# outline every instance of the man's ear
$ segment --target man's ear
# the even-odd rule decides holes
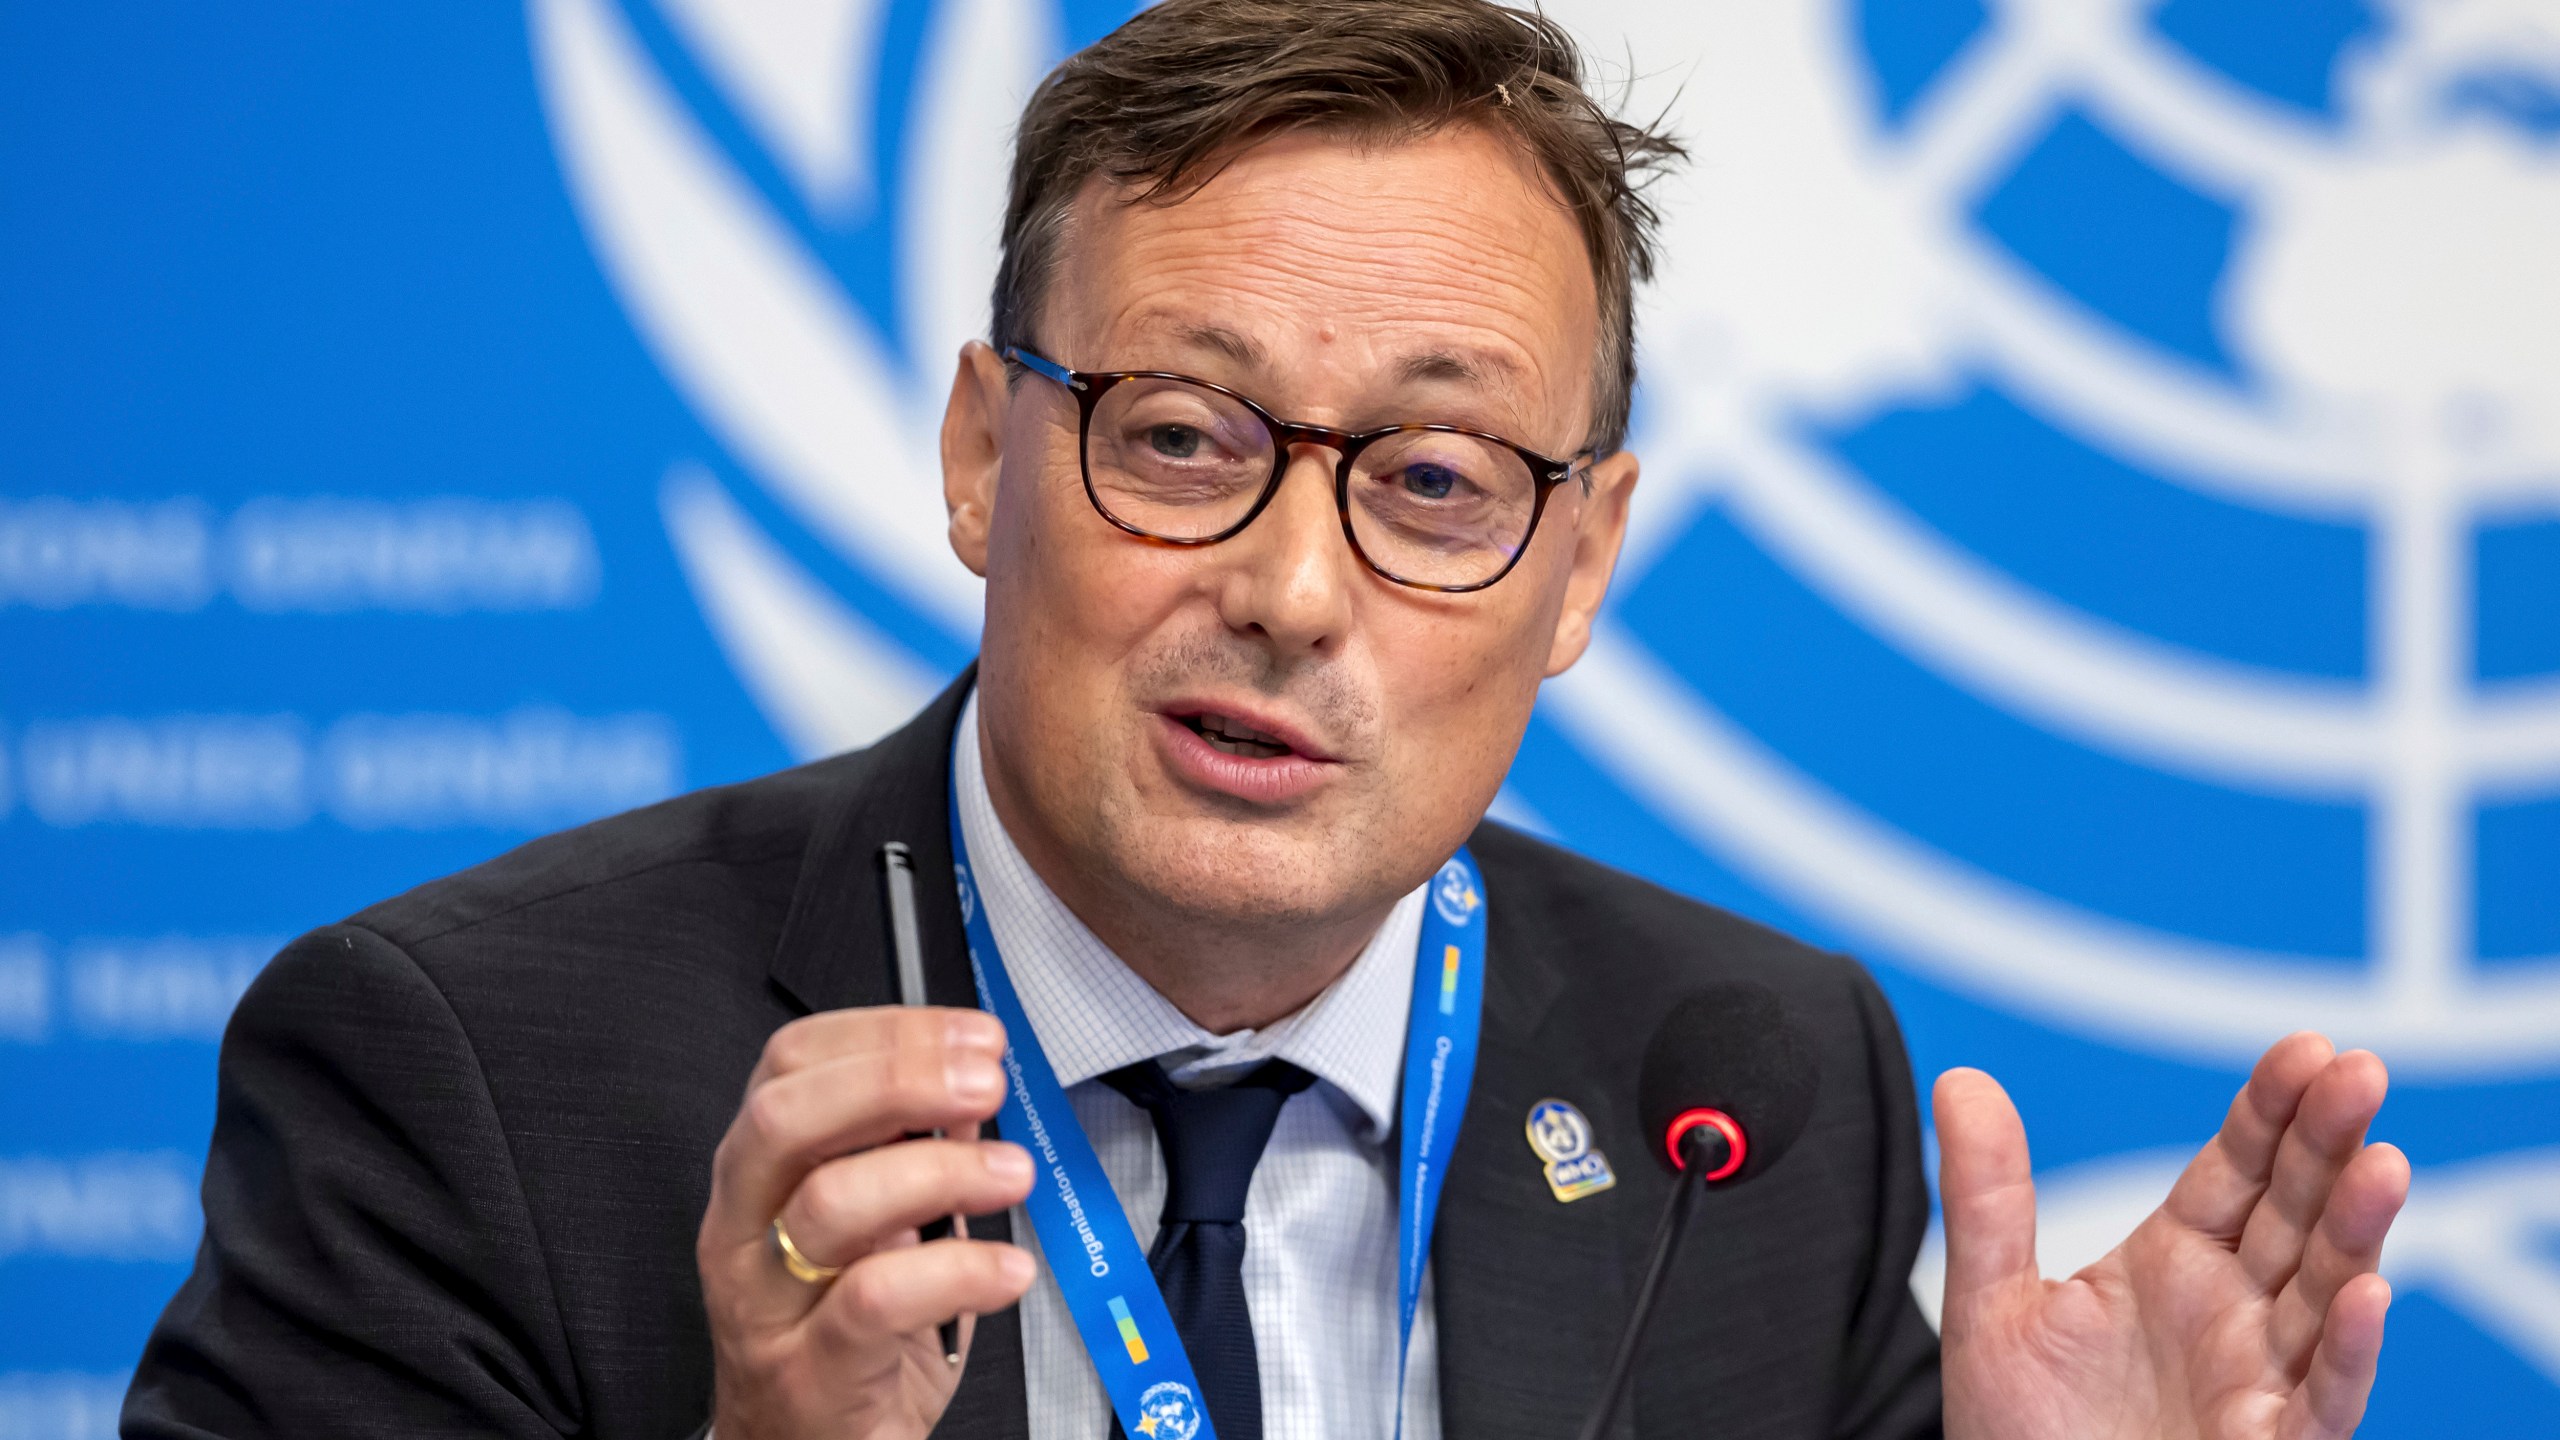
[[[1588,646],[1593,622],[1605,596],[1625,535],[1631,497],[1639,475],[1639,464],[1633,453],[1621,451],[1594,463],[1589,469],[1590,489],[1579,504],[1570,572],[1544,672],[1550,678],[1572,667]]]
[[[971,571],[982,578],[987,574],[990,531],[1002,465],[1004,433],[1010,396],[1004,362],[987,344],[973,340],[962,346],[940,435],[943,484],[949,521],[948,536],[954,552]]]

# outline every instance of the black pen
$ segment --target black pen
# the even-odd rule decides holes
[[[929,1004],[921,947],[914,878],[908,845],[895,841],[884,844],[880,853],[893,960],[893,978],[901,1006],[923,1006]],[[961,1362],[959,1316],[939,1324],[938,1333],[948,1363],[955,1366]],[[928,1242],[949,1236],[955,1232],[955,1217],[942,1217],[921,1226],[920,1239]],[[940,1139],[944,1132],[936,1128],[934,1136]]]

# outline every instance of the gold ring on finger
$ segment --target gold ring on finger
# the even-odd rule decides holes
[[[810,1260],[797,1248],[778,1215],[771,1226],[771,1233],[784,1267],[796,1279],[807,1284],[824,1286],[841,1275],[843,1267],[818,1265]]]

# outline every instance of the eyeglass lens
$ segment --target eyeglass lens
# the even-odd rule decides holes
[[[1167,540],[1199,541],[1230,531],[1250,514],[1274,476],[1278,440],[1255,412],[1229,395],[1177,380],[1135,376],[1100,395],[1089,425],[1086,463],[1096,499],[1111,517],[1126,526]],[[1349,480],[1348,512],[1355,541],[1370,563],[1400,579],[1436,586],[1469,586],[1500,574],[1525,542],[1537,509],[1538,487],[1529,465],[1510,447],[1475,436],[1411,429],[1383,435],[1359,451]]]

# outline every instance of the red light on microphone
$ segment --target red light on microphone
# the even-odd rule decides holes
[[[1683,1143],[1690,1132],[1701,1127],[1711,1128],[1719,1133],[1727,1143],[1728,1153],[1722,1163],[1701,1177],[1704,1182],[1713,1183],[1730,1177],[1741,1169],[1747,1158],[1747,1141],[1741,1126],[1728,1115],[1717,1109],[1700,1107],[1686,1110],[1675,1116],[1666,1128],[1666,1147],[1675,1168],[1686,1170],[1687,1163],[1682,1153]]]

